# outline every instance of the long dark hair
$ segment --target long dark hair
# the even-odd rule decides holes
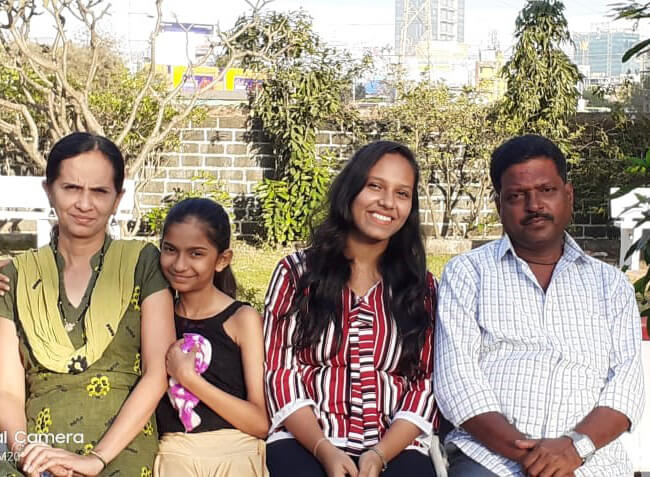
[[[163,240],[170,225],[185,222],[193,218],[203,225],[206,236],[220,253],[230,248],[231,229],[228,215],[222,206],[212,200],[203,198],[188,198],[177,203],[169,210],[163,226],[162,235]],[[215,272],[213,282],[216,288],[233,298],[236,298],[237,285],[230,264],[220,272]]]
[[[342,292],[351,275],[351,262],[344,254],[347,236],[355,228],[350,205],[366,184],[369,170],[386,154],[395,153],[405,158],[413,168],[415,178],[411,211],[403,227],[389,239],[389,243],[380,260],[380,271],[384,285],[383,300],[396,324],[402,350],[398,368],[407,378],[415,378],[420,373],[419,358],[427,330],[431,325],[425,306],[425,299],[429,299],[426,273],[426,259],[420,227],[418,192],[419,169],[412,152],[404,145],[389,141],[377,141],[360,148],[335,179],[329,191],[329,204],[327,217],[312,233],[310,245],[305,251],[306,257],[305,271],[298,280],[296,294],[287,316],[296,313],[296,325],[292,344],[299,350],[316,346],[332,322],[335,328],[334,353],[340,348],[342,332]]]

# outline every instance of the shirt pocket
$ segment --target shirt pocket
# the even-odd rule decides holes
[[[598,295],[598,291],[579,280],[572,283],[565,283],[557,289],[557,299],[552,301],[553,307],[546,312],[550,316],[549,327],[565,358],[574,363],[579,365],[601,377],[606,376],[609,365],[609,354],[611,350],[611,334],[607,320],[605,301]]]
[[[516,349],[521,346],[528,347],[537,343],[544,343],[546,339],[541,320],[541,313],[535,300],[531,297],[519,297],[514,293],[499,293],[498,295],[486,298],[481,304],[477,319],[481,332],[482,348],[489,351],[503,347]]]

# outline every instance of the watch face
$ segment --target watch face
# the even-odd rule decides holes
[[[595,450],[594,446],[589,437],[583,435],[578,439],[574,441],[575,447],[578,454],[582,459],[589,457]]]

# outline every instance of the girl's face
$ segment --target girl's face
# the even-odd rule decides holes
[[[402,155],[395,153],[389,153],[381,157],[370,170],[365,185],[350,205],[357,236],[371,242],[386,241],[401,229],[405,223],[411,211],[413,198],[412,197],[415,192],[415,173],[410,163]]]
[[[115,213],[123,192],[115,190],[113,165],[100,150],[92,150],[61,161],[58,178],[51,184],[44,187],[58,218],[60,234],[80,238],[90,238],[99,235],[103,236],[111,214]]]
[[[220,253],[206,235],[205,224],[195,218],[189,217],[186,221],[169,225],[162,240],[160,262],[163,273],[173,288],[180,293],[196,291],[213,286],[213,280],[214,274],[224,269],[230,262],[230,253]]]

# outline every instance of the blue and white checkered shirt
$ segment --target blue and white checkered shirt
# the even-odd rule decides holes
[[[615,268],[588,256],[566,233],[564,252],[554,271],[546,293],[541,288],[527,263],[517,257],[508,236],[454,258],[446,266],[440,283],[435,342],[434,390],[440,410],[456,427],[481,413],[498,412],[528,438],[555,438],[572,429],[597,406],[609,407],[626,415],[634,427],[640,418],[644,403],[644,392],[640,353],[640,319],[633,288],[624,275]],[[500,476],[524,476],[522,468],[515,462],[492,452],[459,427],[448,435],[447,442],[452,442],[468,456]],[[618,439],[594,453],[589,461],[575,472],[576,476],[606,477],[632,475],[631,463]]]

